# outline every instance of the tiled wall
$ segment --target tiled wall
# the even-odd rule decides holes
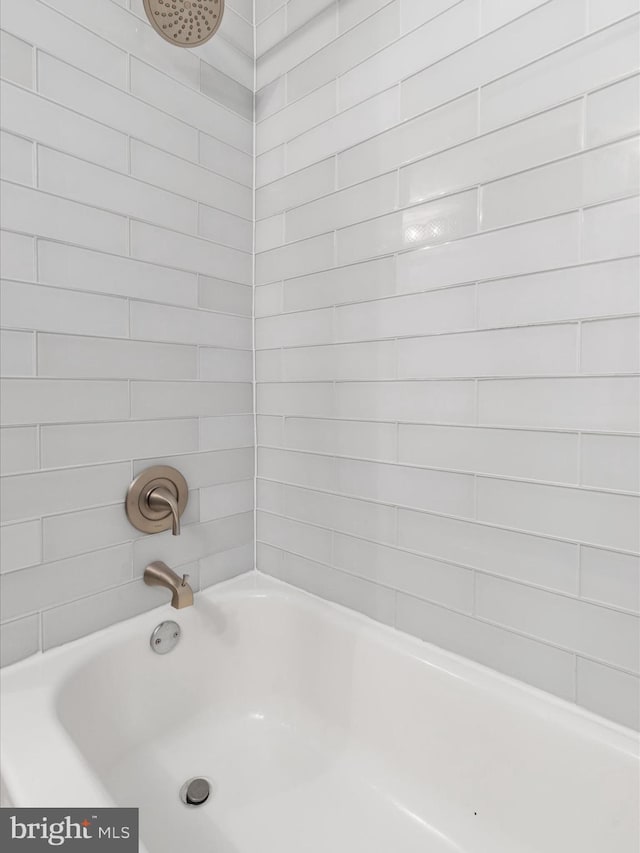
[[[148,562],[157,558],[190,575],[193,587],[203,586],[253,567],[252,277],[253,109],[253,30],[251,1],[228,0],[224,22],[216,38],[200,49],[180,50],[163,42],[147,23],[141,0],[63,0],[2,0],[2,267],[2,419],[2,663],[10,662],[41,648],[46,649],[163,602],[167,592],[146,587],[139,578]],[[124,516],[123,499],[132,476],[155,460],[173,464],[184,473],[191,489],[182,537],[139,535]]]
[[[258,438],[258,568],[630,725],[637,725],[640,665],[638,532],[638,261],[638,37],[637,0],[390,0],[257,0],[257,72],[256,315]]]

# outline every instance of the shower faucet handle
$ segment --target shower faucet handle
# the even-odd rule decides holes
[[[138,529],[146,533],[156,533],[167,530],[172,530],[173,535],[179,535],[181,531],[180,519],[188,502],[188,485],[181,473],[174,468],[167,466],[157,465],[142,471],[131,484],[128,490],[125,504],[126,512],[130,522]]]

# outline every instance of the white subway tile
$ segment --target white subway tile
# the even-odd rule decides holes
[[[474,415],[474,383],[470,381],[442,381],[406,382],[339,383],[336,387],[336,415],[349,418],[374,419],[463,424],[472,422]]]
[[[585,260],[598,260],[636,254],[640,253],[640,201],[637,197],[598,206],[584,211],[582,240],[583,244],[583,255]]]
[[[315,272],[332,266],[334,257],[334,239],[333,234],[326,234],[261,253],[256,256],[255,267],[256,283],[261,284]]]
[[[399,461],[414,464],[568,483],[578,483],[577,456],[578,437],[574,434],[527,431],[400,424],[398,444]]]
[[[577,367],[576,351],[577,325],[558,325],[487,331],[475,331],[459,334],[449,334],[407,339],[398,342],[398,376],[404,378],[493,376],[508,375],[548,375],[574,373]]]
[[[640,679],[636,676],[597,663],[593,661],[577,657],[577,703],[587,709],[630,728],[640,729]]]
[[[286,36],[286,4],[257,25],[256,30],[256,49],[257,57],[260,57],[269,50],[277,45]]]
[[[387,257],[331,270],[286,281],[283,288],[284,310],[294,311],[364,300],[369,300],[392,294],[395,290],[395,258]]]
[[[130,459],[134,457],[168,455],[198,451],[198,424],[196,420],[183,418],[179,420],[103,423],[76,425],[43,426],[41,433],[42,451],[42,466],[46,468],[56,468]]]
[[[261,349],[271,347],[279,347],[309,345],[328,342],[332,341],[333,325],[333,313],[331,309],[321,309],[263,318],[256,320],[256,348]]]
[[[7,377],[14,376],[32,376],[35,372],[35,343],[33,333],[1,329],[0,334],[0,359],[2,375]]]
[[[334,40],[290,71],[287,76],[288,98],[292,100],[301,97],[345,73],[398,37],[400,33],[399,24],[399,12],[397,2],[392,2],[370,16],[353,29]]]
[[[640,76],[635,76],[590,94],[587,98],[585,124],[585,143],[590,146],[602,144],[638,132],[640,128]]]
[[[447,51],[433,58],[443,60],[430,66],[402,84],[402,117],[409,117],[500,78],[583,35],[585,31],[583,7],[585,0],[557,0],[546,4],[506,26],[488,34],[455,53]],[[484,104],[483,95],[481,91],[481,103]]]
[[[398,517],[398,541],[400,545],[441,559],[449,560],[494,574],[574,594],[578,593],[578,546],[565,542],[477,523],[422,513],[400,510]]]
[[[354,496],[402,506],[428,510],[470,518],[474,512],[474,476],[397,465],[341,459],[337,464],[339,491]]]
[[[637,282],[640,275],[640,265],[638,259],[624,259],[615,261],[574,267],[525,276],[481,283],[478,287],[478,325],[489,327],[512,325],[606,315],[634,313],[640,311],[640,293],[637,287]]]
[[[293,174],[279,179],[256,190],[256,216],[258,220],[292,208],[331,192],[334,188],[335,158],[329,158]]]
[[[195,274],[145,263],[134,259],[91,251],[81,248],[43,240],[38,240],[38,265],[40,281],[44,284],[90,291],[95,291],[182,305],[195,305],[197,300],[197,282]]]
[[[379,9],[386,5],[391,0],[339,0],[338,4],[339,32],[343,32],[355,26]]]
[[[115,129],[155,145],[161,139],[163,148],[181,156],[197,160],[198,131],[172,116],[129,94],[107,84],[45,54],[39,54],[39,93],[87,117],[108,125]]]
[[[162,265],[172,266],[194,272],[201,272],[208,275],[214,274],[220,277],[243,284],[250,284],[252,272],[251,255],[196,237],[164,229],[133,220],[131,224],[131,252],[134,257]]]
[[[477,131],[478,93],[473,92],[413,119],[402,123],[338,154],[338,177],[340,186],[356,183],[414,160],[458,144],[474,137]]]
[[[359,143],[373,135],[379,133],[396,124],[399,119],[399,95],[397,86],[388,89],[356,106],[346,110],[288,142],[286,146],[286,157],[287,173],[294,172]]]
[[[547,0],[510,0],[510,2],[505,4],[502,0],[482,0],[481,9],[481,16],[482,32],[485,33],[495,29],[508,23],[515,18],[543,4]]]
[[[281,41],[274,48],[258,58],[256,65],[257,89],[261,88],[299,63],[315,52],[334,37],[336,33],[336,12],[333,4],[301,28],[291,33]]]
[[[131,472],[130,462],[108,465],[67,469],[4,477],[1,484],[3,496],[2,507],[3,521],[10,521],[40,517],[44,515],[89,507],[101,503],[106,504],[120,502],[130,480]]]
[[[154,340],[187,344],[216,344],[217,346],[250,349],[252,340],[251,321],[247,318],[224,315],[202,310],[159,305],[143,302],[131,302],[131,336],[146,340]]]
[[[478,620],[403,594],[397,594],[396,627],[437,645],[509,675],[522,680],[567,699],[573,699],[575,660],[573,655],[548,645],[518,635]]]
[[[226,74],[202,61],[200,73],[200,85],[202,93],[212,100],[232,111],[252,123],[253,117],[254,96],[253,91]]]
[[[425,56],[432,64],[472,41],[478,35],[478,3],[474,0],[464,0],[421,27],[407,34],[342,76],[339,82],[339,99],[341,109],[347,108],[421,70],[425,64]]]
[[[567,597],[479,574],[477,578],[477,611],[480,616],[521,632],[595,658],[601,661],[624,667],[634,671],[638,671],[640,648],[637,618]]]
[[[200,588],[204,589],[213,584],[230,579],[246,572],[252,571],[255,567],[254,542],[243,545],[201,558],[199,562]]]
[[[630,436],[621,436],[590,434],[583,434],[581,440],[581,482],[585,485],[601,488],[640,492],[640,439]]]
[[[45,564],[2,575],[0,582],[2,586],[2,619],[10,619],[25,615],[26,611],[41,610],[64,603],[74,598],[80,598],[127,581],[131,579],[131,547],[124,545],[116,548],[77,557],[60,562]]]
[[[28,88],[33,88],[33,50],[32,45],[2,30],[0,34],[0,77],[14,82]]]
[[[199,138],[199,160],[204,167],[230,179],[251,188],[253,183],[253,157],[200,131]]]
[[[480,424],[614,431],[638,431],[639,388],[632,378],[616,378],[565,378],[484,380],[479,384],[478,397],[478,418]]]
[[[128,306],[125,300],[57,288],[32,285],[22,282],[2,282],[0,290],[1,298],[2,321],[4,326],[56,332],[83,333],[90,335],[124,337],[128,335]]]
[[[286,146],[283,145],[263,154],[256,156],[255,160],[256,180],[256,187],[260,187],[276,180],[284,176],[286,172],[285,163],[285,150]]]
[[[392,460],[396,458],[396,427],[392,424],[351,421],[335,421],[311,418],[307,419],[285,418],[283,446],[295,449],[339,455]]]
[[[640,368],[640,321],[637,317],[585,322],[581,328],[581,370],[586,373],[601,373],[638,372]]]
[[[516,124],[476,138],[402,169],[400,175],[400,199],[402,204],[411,204],[516,172],[538,164],[576,152],[580,148],[582,129],[582,104],[573,102]]]
[[[346,533],[381,541],[395,541],[395,508],[360,500],[262,480],[257,481],[257,502],[259,507],[275,513],[304,521],[308,521]]]
[[[312,92],[305,97],[290,104],[272,116],[258,123],[256,127],[256,154],[261,154],[277,146],[290,140],[335,115],[336,111],[336,104],[335,81]]]
[[[128,390],[126,381],[101,382],[42,379],[8,379],[2,381],[3,401],[3,422],[7,425],[65,422],[72,421],[118,420],[129,416]]]
[[[0,627],[0,665],[5,666],[23,659],[38,652],[40,648],[40,614],[34,614],[23,618],[4,623]]]
[[[115,504],[51,516],[43,519],[43,558],[45,562],[64,559],[82,554],[86,555],[85,559],[92,559],[90,552],[130,542],[141,535],[132,526],[126,515],[123,503]],[[186,523],[191,505],[189,503],[182,522]]]
[[[256,391],[258,400],[257,408],[263,415],[275,414],[320,417],[329,417],[333,414],[334,402],[333,384],[329,383],[319,383],[278,383],[258,384]]]
[[[3,278],[31,281],[35,278],[35,242],[32,238],[19,234],[2,230],[0,234],[0,273]]]
[[[637,140],[631,140],[598,149],[489,184],[482,189],[482,227],[487,230],[523,220],[539,218],[572,209],[638,193],[640,189],[640,148]]]
[[[590,30],[595,30],[606,26],[622,18],[640,11],[640,5],[637,0],[588,0],[588,13]]]
[[[252,480],[254,472],[254,456],[252,448],[238,448],[215,451],[194,453],[186,455],[157,457],[134,460],[133,471],[135,476],[151,465],[180,465],[182,471],[192,490],[243,480]]]
[[[249,350],[247,351],[199,347],[199,378],[209,381],[220,381],[251,382],[253,378],[253,353]]]
[[[251,412],[252,408],[251,385],[239,383],[193,382],[172,382],[160,381],[152,382],[136,381],[131,384],[131,398],[132,414],[133,418],[194,417],[202,417],[232,414],[241,414]]]
[[[68,62],[116,86],[126,87],[127,57],[125,53],[87,29],[80,26],[71,19],[59,14],[48,6],[32,0],[4,0],[3,5],[3,15],[2,26],[14,35],[30,42],[56,56],[62,57]]]
[[[254,445],[254,437],[253,417],[249,415],[226,417],[215,417],[211,418],[203,417],[199,418],[200,430],[200,449],[205,450],[211,450]]]
[[[283,213],[266,219],[260,220],[255,223],[255,249],[256,253],[260,253],[282,245],[285,241],[285,222]]]
[[[0,144],[2,152],[2,159],[0,163],[0,171],[2,179],[33,186],[33,146],[31,141],[0,130]]]
[[[400,5],[402,25],[402,32],[408,32],[437,16],[456,4],[459,0],[436,0],[427,4],[419,0],[400,0]]]
[[[36,427],[24,427],[22,428],[3,428],[0,432],[0,471],[2,475],[31,471],[38,468],[38,436]]]
[[[349,263],[374,256],[420,247],[428,247],[457,240],[476,232],[478,228],[477,205],[477,192],[474,190],[440,199],[346,228],[336,233],[338,263]]]
[[[254,503],[253,504],[254,490],[252,479],[239,482],[219,485],[203,488],[200,493],[200,521],[205,522],[216,518],[220,518],[241,513],[253,511]]]
[[[337,478],[335,461],[329,458],[305,453],[296,453],[261,447],[258,452],[258,467],[261,477],[304,487],[326,489],[337,491]]]
[[[218,243],[250,253],[253,249],[253,223],[247,220],[201,203],[198,207],[198,233],[206,238]]]
[[[185,525],[180,537],[173,537],[170,530],[152,537],[144,537],[134,542],[134,574],[141,576],[146,566],[155,559],[160,547],[168,564],[174,566],[179,566],[192,561],[251,543],[253,533],[253,513],[243,513],[237,515],[198,524]]]
[[[95,631],[160,606],[166,603],[166,591],[159,589],[150,589],[141,579],[96,594],[49,609],[42,614],[42,635],[43,648],[47,650],[87,635]]]
[[[332,536],[331,532],[327,530],[288,519],[262,511],[257,512],[257,539],[275,547],[284,547],[297,554],[330,564]]]
[[[369,343],[298,348],[282,352],[282,375],[286,381],[324,380],[370,380],[391,379],[396,378],[396,355],[394,343],[390,341]]]
[[[253,287],[204,276],[199,276],[198,306],[212,310],[252,317]]]
[[[41,521],[37,520],[15,524],[5,525],[0,530],[0,547],[1,553],[0,568],[1,572],[9,572],[37,564],[41,561],[42,541]]]
[[[284,581],[302,588],[314,594],[362,613],[380,622],[391,625],[394,621],[396,592],[345,573],[295,555],[273,549],[263,543],[259,547],[262,561],[267,564],[266,572]]]
[[[631,19],[577,41],[563,50],[554,52],[487,86],[482,90],[480,120],[482,129],[489,130],[602,86],[636,70],[638,63],[637,58],[638,20]]]
[[[30,188],[4,182],[1,193],[2,207],[2,221],[5,228],[50,238],[76,242],[94,248],[124,254],[127,248],[127,220],[123,217]]]
[[[640,559],[636,556],[582,546],[581,551],[580,580],[580,592],[582,597],[602,604],[606,604],[640,613]]]
[[[334,540],[334,550],[333,565],[365,579],[417,597],[431,601],[462,612],[471,613],[473,606],[473,573],[466,569],[433,560],[393,548],[342,535],[335,535]]]
[[[153,105],[192,126],[196,127],[230,145],[248,153],[253,151],[252,124],[228,110],[220,106],[205,96],[173,80],[169,77],[132,57],[130,69],[130,84],[132,93],[148,103]]]
[[[452,329],[471,328],[474,324],[474,288],[453,288],[448,290],[387,299],[338,307],[335,311],[335,340],[343,341],[415,335],[446,331]]]
[[[630,550],[640,550],[640,531],[637,524],[640,502],[636,497],[562,487],[484,478],[477,478],[477,508],[478,518],[488,522],[549,535],[578,540],[588,543]]]
[[[151,185],[46,148],[40,147],[38,158],[38,184],[41,189],[87,204],[146,220],[183,231],[193,232],[196,224],[196,206],[195,202],[157,188]]]
[[[39,95],[3,82],[0,86],[0,95],[2,102],[3,125],[10,130],[71,154],[116,170],[125,171],[127,167],[127,139],[124,134]]]
[[[551,219],[512,227],[485,234],[474,235],[466,239],[412,253],[402,254],[398,259],[398,289],[404,292],[429,289],[446,285],[503,276],[524,274],[571,264],[579,262],[579,232],[580,222],[577,214],[569,214]]]
[[[269,84],[255,94],[255,119],[257,124],[281,109],[286,105],[286,76],[284,75]]]
[[[197,356],[195,348],[155,344],[144,341],[101,339],[79,336],[45,335],[38,337],[38,375],[63,378],[130,379],[195,379],[197,375]]]
[[[340,228],[384,214],[397,207],[397,173],[390,173],[380,177],[334,193],[289,211],[286,215],[286,240],[292,241]]]

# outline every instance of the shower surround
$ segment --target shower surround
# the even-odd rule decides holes
[[[257,430],[257,568],[624,723],[638,726],[638,381],[638,0],[433,0],[255,0],[228,0],[220,33],[200,49],[180,50],[163,42],[147,23],[141,0],[3,0],[3,335],[3,474],[3,663],[12,662],[155,606],[165,598],[139,580],[146,563],[160,558],[204,587],[254,567],[252,288],[255,258],[255,390]],[[121,506],[130,478],[153,461],[179,467],[192,489],[182,537],[135,537]]]

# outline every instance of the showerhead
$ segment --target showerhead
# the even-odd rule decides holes
[[[200,45],[212,37],[220,26],[224,10],[224,0],[144,0],[144,7],[151,24],[164,39],[180,47],[190,47]]]

